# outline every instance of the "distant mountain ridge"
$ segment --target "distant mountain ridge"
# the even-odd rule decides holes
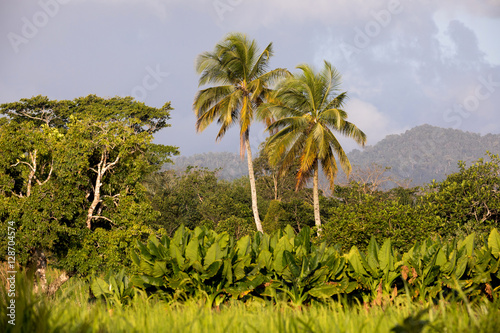
[[[486,151],[496,154],[500,154],[500,134],[490,134],[484,135],[453,129],[442,128],[429,125],[420,125],[401,134],[389,135],[375,145],[366,147],[362,150],[354,150],[347,154],[352,166],[365,167],[375,163],[381,166],[391,167],[390,171],[395,177],[412,180],[412,186],[422,185],[435,179],[438,181],[444,179],[448,174],[458,171],[458,161],[461,160],[469,164],[473,161],[485,156]],[[241,160],[239,154],[225,152],[221,153],[208,152],[210,153],[197,154],[187,157],[181,156],[174,159],[175,165],[166,165],[167,169],[182,171],[191,166],[205,167],[211,170],[222,168],[218,174],[219,178],[229,180],[235,179],[248,174],[246,159]]]
[[[217,175],[220,179],[231,180],[236,179],[248,174],[248,169],[246,157],[242,160],[238,154],[227,152],[209,152],[207,153],[197,154],[189,156],[181,156],[174,158],[174,164],[169,164],[165,165],[165,169],[171,170],[182,171],[186,170],[190,166],[197,166],[202,168],[206,168],[210,170],[215,170],[219,169]]]
[[[480,158],[485,157],[486,151],[496,154],[500,153],[500,134],[489,134],[482,136],[476,133],[466,132],[460,130],[441,128],[429,125],[421,125],[398,135],[390,135],[373,146],[368,146],[363,151],[354,150],[347,155],[352,165],[365,166],[373,163],[391,167],[391,173],[399,177],[412,179],[414,186],[428,183],[434,179],[438,181],[443,179],[448,175],[458,170],[458,161],[464,161],[467,165]]]

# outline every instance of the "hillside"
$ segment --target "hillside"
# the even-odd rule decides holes
[[[352,165],[364,166],[374,163],[384,166],[390,166],[393,174],[399,177],[413,179],[413,185],[420,185],[429,182],[433,179],[440,180],[444,179],[446,175],[458,171],[458,161],[462,160],[469,164],[473,161],[485,156],[486,150],[496,154],[500,153],[500,134],[490,134],[482,136],[476,133],[465,132],[453,129],[447,129],[426,125],[421,125],[398,135],[389,135],[375,145],[366,147],[363,151],[357,150],[352,151],[348,155]]]
[[[174,164],[172,165],[167,164],[164,168],[180,171],[184,171],[189,166],[197,166],[213,170],[220,169],[217,174],[220,179],[232,180],[248,174],[248,170],[246,157],[242,160],[239,154],[224,152],[214,153],[216,152],[207,152],[209,153],[198,154],[187,156],[181,156],[174,158]]]
[[[354,150],[347,155],[353,166],[364,167],[374,163],[383,166],[391,167],[391,173],[398,178],[412,179],[412,186],[422,185],[429,182],[433,179],[442,180],[445,176],[458,170],[457,164],[460,159],[468,164],[477,159],[485,156],[486,150],[496,154],[500,153],[500,134],[489,134],[482,136],[480,134],[436,127],[429,125],[421,125],[398,135],[390,135],[373,146],[368,146],[362,150]],[[219,178],[230,180],[246,175],[247,171],[246,159],[241,160],[238,154],[230,153],[211,153],[198,154],[187,157],[182,156],[175,159],[175,165],[167,165],[167,169],[185,170],[188,165],[205,167],[211,170],[221,168]]]

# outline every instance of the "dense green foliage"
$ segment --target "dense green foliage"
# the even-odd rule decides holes
[[[459,171],[450,175],[442,182],[434,182],[428,186],[427,193],[423,198],[423,205],[428,205],[427,209],[431,215],[437,216],[447,222],[446,230],[441,234],[456,235],[467,235],[473,232],[487,234],[492,227],[497,227],[500,221],[500,161],[499,156],[488,153],[488,159],[481,158],[468,167],[464,162],[459,162]]]
[[[394,188],[390,190],[373,189],[370,183],[352,182],[346,186],[336,186],[332,197],[320,196],[321,214],[325,222],[323,238],[330,244],[338,244],[346,251],[355,245],[364,251],[372,236],[380,243],[391,237],[394,247],[405,252],[417,241],[421,241],[430,237],[452,240],[456,236],[466,236],[473,232],[486,237],[491,229],[498,226],[498,209],[500,202],[498,191],[500,164],[497,155],[491,155],[468,166],[461,162],[459,172],[452,174],[442,182],[434,182],[423,188]],[[169,193],[155,192],[155,200],[172,200],[182,193],[189,192],[182,207],[194,207],[197,217],[187,222],[186,217],[192,215],[186,211],[169,215],[164,221],[169,225],[168,234],[172,235],[176,227],[183,224],[190,228],[202,225],[216,228],[221,221],[235,217],[250,220],[248,186],[244,178],[231,182],[217,180],[216,173],[206,170],[192,169],[176,178],[185,180],[172,187]],[[295,183],[293,173],[280,178],[277,170],[266,163],[265,152],[261,151],[261,155],[255,160],[256,180],[264,230],[270,232],[291,225],[298,233],[304,226],[314,226],[311,188],[305,188],[298,192],[294,191]],[[162,208],[155,206],[160,211],[167,212],[178,205],[165,204]],[[220,227],[217,231],[229,230]],[[162,185],[170,182],[161,180]]]
[[[260,53],[254,41],[241,34],[230,34],[211,51],[198,56],[196,66],[203,88],[195,96],[196,129],[200,131],[215,121],[220,125],[219,140],[232,125],[239,125],[241,156],[247,154],[248,177],[221,180],[217,171],[187,165],[182,171],[163,168],[178,152],[176,147],[153,144],[153,134],[169,126],[171,103],[159,108],[150,107],[129,97],[101,98],[93,95],[59,102],[40,96],[0,105],[0,233],[10,235],[0,240],[0,250],[16,263],[16,295],[7,296],[6,267],[1,271],[0,322],[4,328],[6,304],[15,299],[20,326],[7,326],[10,331],[159,331],[165,319],[169,331],[185,330],[188,321],[192,331],[224,326],[224,331],[265,331],[272,327],[279,331],[351,330],[414,331],[494,331],[499,319],[500,267],[500,162],[497,136],[477,136],[425,126],[383,140],[362,156],[378,156],[367,163],[357,150],[347,156],[335,137],[338,133],[364,145],[367,137],[347,119],[342,107],[347,94],[338,92],[339,75],[327,61],[319,73],[307,65],[298,66],[302,73],[291,76],[285,68],[268,71],[271,43]],[[252,160],[249,137],[253,120],[264,120],[270,133],[257,158]],[[491,148],[493,153],[470,164],[470,137],[478,149]],[[349,174],[350,160],[358,166],[352,178],[339,184],[337,163]],[[401,179],[410,176],[419,184],[430,176],[439,179],[423,187],[407,188]],[[79,296],[68,296],[72,289],[56,290],[74,275],[72,284]],[[448,316],[447,306],[459,314],[451,317],[452,325],[435,316]],[[47,283],[46,273],[55,267],[60,274]],[[327,182],[318,181],[320,173],[326,174]],[[258,321],[269,310],[267,322]],[[389,319],[380,310],[388,307]],[[457,170],[451,166],[461,158]],[[37,283],[26,277],[34,275]]]
[[[470,332],[495,333],[500,325],[500,313],[498,301],[490,302],[485,300],[476,302],[450,302],[443,299],[436,304],[412,302],[403,299],[398,303],[388,307],[353,305],[347,307],[345,303],[333,302],[295,308],[281,302],[275,304],[268,302],[249,302],[229,301],[215,309],[208,307],[203,299],[191,299],[184,302],[167,302],[138,293],[127,307],[108,306],[102,302],[88,301],[89,284],[81,280],[71,281],[64,285],[54,299],[49,299],[32,293],[29,282],[20,274],[17,281],[19,294],[16,300],[17,309],[16,326],[8,325],[6,321],[6,302],[4,284],[0,284],[0,325],[6,333],[23,332],[177,332],[238,332],[354,332],[449,332],[466,333]]]
[[[168,235],[172,235],[181,224],[189,228],[194,228],[199,225],[203,225],[220,230],[224,228],[234,228],[246,224],[248,229],[247,233],[238,232],[240,236],[254,231],[250,192],[248,180],[244,178],[231,182],[221,181],[217,179],[215,172],[196,168],[188,168],[185,173],[179,174],[172,171],[167,171],[150,176],[146,181],[146,186],[149,190],[153,206],[157,210],[163,214],[151,225],[156,229],[163,228]],[[261,207],[263,211],[266,207]]]
[[[159,169],[177,151],[175,147],[152,144],[153,133],[168,126],[169,112],[171,108],[169,102],[162,108],[151,108],[128,97],[104,99],[92,95],[69,101],[53,101],[41,96],[1,105],[0,110],[6,117],[0,118],[0,195],[0,214],[2,234],[7,231],[7,221],[14,221],[16,229],[16,259],[23,266],[34,260],[33,253],[42,253],[50,259],[52,264],[64,268],[70,272],[85,274],[126,264],[129,244],[134,240],[154,232],[146,224],[157,219],[160,214],[153,209],[146,196],[146,192],[142,182],[145,176]],[[1,252],[6,253],[7,242],[5,236],[0,242]]]
[[[417,241],[421,241],[429,237],[439,235],[441,228],[446,227],[446,222],[438,216],[425,213],[421,206],[401,204],[398,199],[392,199],[380,200],[374,196],[370,195],[358,194],[362,198],[361,202],[344,203],[338,204],[328,210],[329,218],[324,227],[324,237],[329,243],[340,244],[346,250],[355,245],[364,250],[373,236],[380,243],[386,238],[391,238],[395,247],[404,250],[408,249]]]
[[[345,250],[355,245],[362,249],[366,248],[373,235],[379,242],[388,237],[392,239],[397,248],[407,250],[416,241],[431,237],[440,237],[451,240],[458,236],[467,236],[473,232],[486,237],[491,229],[499,226],[499,213],[500,197],[498,191],[500,184],[500,163],[498,155],[489,154],[487,159],[482,158],[467,167],[464,162],[459,162],[459,172],[451,174],[442,182],[434,182],[421,189],[408,189],[396,188],[390,191],[376,191],[367,195],[358,184],[353,184],[349,187],[337,187],[335,194],[341,201],[333,204],[326,213],[329,217],[325,227],[325,238],[331,243],[340,243]]]
[[[297,235],[289,225],[285,230],[276,232],[271,235],[258,233],[251,237],[247,235],[237,240],[225,233],[219,233],[203,228],[197,228],[192,231],[180,227],[172,238],[165,236],[159,240],[153,236],[146,244],[137,243],[138,251],[132,255],[138,274],[132,277],[133,284],[138,287],[174,300],[205,296],[210,304],[219,305],[228,298],[239,299],[287,300],[296,305],[329,299],[335,295],[337,299],[347,296],[365,303],[380,304],[394,301],[398,297],[428,301],[444,297],[464,296],[468,298],[487,297],[496,301],[500,290],[500,235],[496,229],[491,232],[483,245],[475,245],[475,234],[451,243],[429,240],[415,243],[407,252],[401,254],[394,250],[389,238],[380,246],[373,237],[365,252],[361,252],[354,246],[345,254],[312,238],[309,228],[304,228]]]

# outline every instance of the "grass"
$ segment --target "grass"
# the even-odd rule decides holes
[[[6,332],[185,332],[193,333],[202,332],[389,332],[489,332],[497,332],[500,325],[500,315],[499,304],[483,300],[473,303],[440,301],[436,304],[415,303],[403,298],[393,305],[369,307],[361,305],[345,305],[337,301],[324,304],[315,303],[299,308],[295,308],[286,303],[273,304],[269,302],[259,301],[240,302],[232,301],[223,304],[217,309],[209,308],[202,299],[191,299],[184,302],[170,302],[139,293],[127,307],[109,307],[103,302],[89,299],[89,284],[83,280],[75,279],[68,281],[52,299],[33,295],[29,281],[19,273],[16,289],[18,296],[16,303],[16,327],[6,323],[6,297],[4,287],[0,296],[1,314],[0,325],[7,328]]]

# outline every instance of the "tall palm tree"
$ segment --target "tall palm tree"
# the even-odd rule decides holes
[[[341,76],[329,62],[325,61],[323,69],[319,72],[315,72],[309,65],[300,65],[296,67],[302,71],[280,83],[276,90],[274,100],[264,104],[259,108],[259,113],[268,116],[272,115],[277,120],[267,127],[269,132],[274,133],[269,139],[266,146],[270,156],[270,163],[275,164],[279,163],[281,172],[286,172],[298,158],[300,166],[297,175],[296,189],[303,187],[308,179],[313,178],[313,194],[315,223],[319,231],[321,224],[319,206],[318,183],[319,164],[328,178],[332,192],[334,188],[334,180],[338,170],[335,155],[337,156],[344,173],[349,174],[351,170],[351,166],[346,154],[334,134],[338,133],[353,139],[363,147],[366,142],[366,135],[353,124],[347,121],[347,114],[342,108],[347,97],[347,92],[339,93]]]
[[[257,206],[257,199],[251,149],[249,140],[250,126],[255,117],[256,110],[271,94],[271,87],[276,80],[284,77],[289,73],[284,69],[275,69],[268,72],[269,60],[273,53],[271,42],[260,54],[255,40],[249,40],[244,34],[232,33],[217,44],[212,52],[205,52],[197,57],[196,70],[200,75],[199,86],[212,84],[214,86],[198,91],[194,99],[193,107],[197,117],[196,127],[197,131],[202,131],[216,119],[220,129],[215,140],[220,140],[231,126],[239,123],[240,131],[240,154],[243,159],[246,150],[251,188],[252,208],[257,230],[263,232]],[[267,119],[268,125],[271,119]]]

